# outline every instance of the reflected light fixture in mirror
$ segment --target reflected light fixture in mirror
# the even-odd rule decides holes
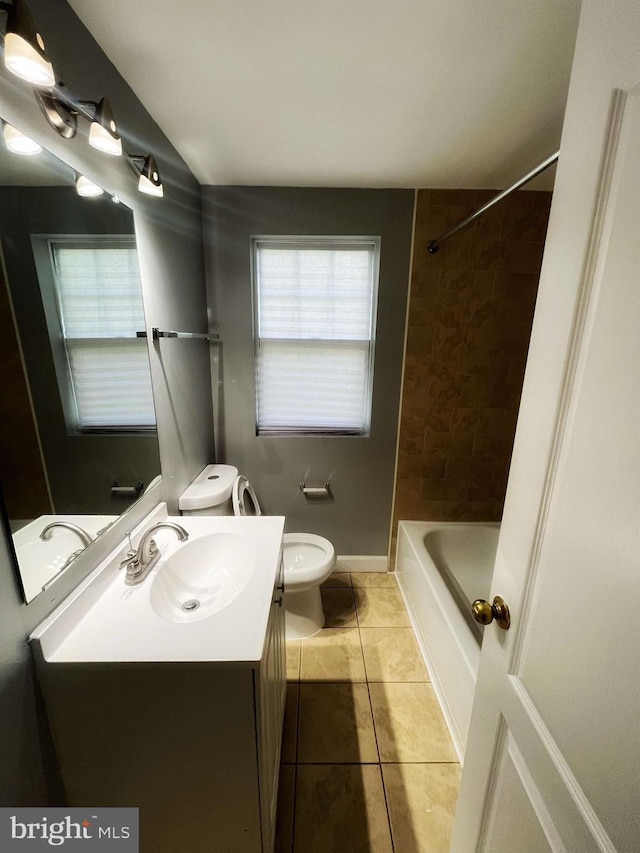
[[[4,42],[4,60],[7,70],[36,86],[49,87],[56,85],[53,68],[46,54],[44,42],[26,5],[22,0],[14,0],[10,3],[0,3],[0,7],[8,12]]]
[[[8,123],[4,123],[3,136],[7,149],[12,153],[24,156],[33,156],[42,153],[42,147],[36,142]]]
[[[83,175],[77,173],[76,178],[76,190],[79,196],[87,198],[97,197],[103,195],[104,191],[101,187]]]

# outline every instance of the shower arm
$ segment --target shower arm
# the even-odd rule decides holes
[[[434,255],[439,249],[441,244],[468,225],[508,195],[522,187],[548,168],[559,159],[559,151],[557,151],[549,156],[537,166],[508,188],[502,191],[487,203],[463,220],[447,232],[442,237],[430,241],[427,246],[428,252]]]

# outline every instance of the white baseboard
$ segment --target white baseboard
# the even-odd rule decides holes
[[[388,572],[388,560],[387,556],[371,556],[349,555],[338,555],[336,561],[334,572]]]

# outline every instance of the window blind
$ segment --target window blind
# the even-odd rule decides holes
[[[78,429],[130,429],[155,427],[155,418],[146,340],[136,338],[136,331],[145,328],[137,252],[132,241],[111,242],[107,245],[89,245],[85,242],[64,241],[51,243],[61,324],[68,358],[69,370],[77,411]]]
[[[368,431],[370,414],[372,345],[375,320],[375,302],[377,278],[377,240],[367,240],[316,244],[308,239],[300,243],[257,239],[254,248],[254,274],[256,294],[257,355],[256,368],[258,433],[322,433],[363,434]]]

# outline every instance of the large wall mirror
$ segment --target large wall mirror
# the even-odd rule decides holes
[[[2,393],[0,397],[0,484],[3,506],[3,522],[11,534],[25,600],[29,602],[55,579],[159,475],[160,468],[147,345],[135,332],[145,330],[132,211],[107,194],[93,197],[79,196],[73,169],[44,150],[26,157],[8,150],[5,139],[0,139],[0,353],[2,360]]]

